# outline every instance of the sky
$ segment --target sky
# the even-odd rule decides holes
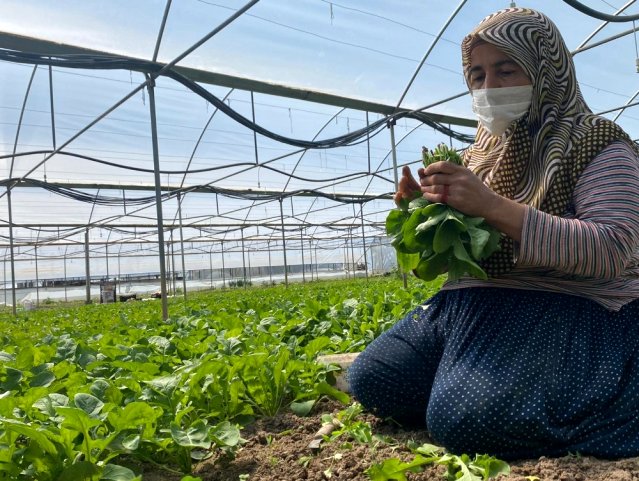
[[[456,1],[402,0],[263,0],[179,63],[184,66],[396,106],[418,65],[454,11],[460,9],[433,48],[400,106],[407,108],[426,106],[467,91],[460,71],[460,41],[485,15],[510,5],[511,1],[479,0]],[[210,185],[223,188],[286,190],[303,189],[381,195],[394,191],[389,129],[383,129],[367,143],[350,147],[293,154],[297,149],[254,134],[218,112],[201,98],[169,79],[158,79],[156,91],[160,159],[162,170],[210,169],[199,173],[162,175],[161,182],[173,185]],[[166,2],[153,0],[60,0],[3,0],[0,31],[141,58],[152,58]],[[140,92],[72,142],[64,150],[104,161],[146,170],[142,172],[57,154],[28,176],[39,180],[96,182],[122,185],[122,190],[103,191],[99,194],[129,199],[153,193],[127,190],[127,185],[154,184],[148,94]],[[254,202],[205,194],[191,194],[184,198],[181,213],[186,224],[197,224],[183,235],[197,244],[207,239],[238,242],[242,234],[257,246],[281,238],[281,232],[273,228],[283,215],[289,224],[350,224],[341,231],[315,225],[302,228],[302,236],[335,243],[361,223],[360,206],[341,205],[324,198],[299,198],[282,202]],[[48,68],[38,66],[27,94],[33,66],[0,61],[0,155],[32,151],[53,148]],[[56,67],[52,70],[56,145],[60,146],[141,84],[142,75],[128,71],[69,70]],[[40,189],[14,189],[12,215],[16,224],[46,224],[49,230],[19,229],[13,234],[27,243],[59,236],[56,224],[154,224],[156,207],[98,206],[64,198]],[[621,107],[637,93],[637,47],[632,34],[574,56],[583,95],[594,112]],[[342,135],[367,125],[365,112],[255,93],[255,122],[278,134],[306,140]],[[173,60],[246,3],[233,0],[173,0],[157,59],[165,63]],[[533,0],[516,4],[541,10],[555,21],[573,51],[602,23],[579,13],[560,0]],[[450,140],[416,121],[400,121],[395,129],[398,164],[418,164],[420,147]],[[207,84],[206,88],[244,116],[251,117],[251,93]],[[40,154],[0,160],[3,178],[23,176],[46,157]],[[97,257],[103,256],[106,239],[137,239],[141,234],[123,226],[124,233],[95,227],[90,232]],[[427,111],[473,119],[468,95],[432,108]],[[381,200],[367,203],[362,212],[367,222],[381,224],[392,202]],[[639,138],[639,114],[634,106],[617,119],[634,139]],[[587,6],[611,14],[625,3],[620,1],[587,0]],[[56,248],[83,254],[84,231],[64,231],[76,246]],[[591,41],[602,40],[632,27],[632,23],[608,25]],[[139,263],[128,262],[130,270],[153,271],[157,260],[140,257]],[[165,202],[163,219],[178,222],[177,201]],[[33,249],[26,247],[21,250],[26,277],[33,271]],[[0,197],[0,227],[9,221],[7,195]],[[247,230],[226,229],[225,225],[252,224]],[[60,271],[60,259],[51,262],[51,276]],[[19,133],[17,129],[25,96],[27,102]],[[82,262],[75,262],[73,272],[82,272]],[[263,252],[257,254],[255,262],[266,262]],[[381,235],[380,227],[370,228],[371,235]],[[629,15],[639,12],[639,5],[628,8]],[[153,231],[143,238],[155,242]],[[337,255],[327,248],[326,259]],[[369,123],[381,117],[370,113]],[[298,238],[299,229],[286,234]],[[237,265],[242,261],[236,256],[230,262]],[[458,127],[461,132],[472,133],[472,129]]]

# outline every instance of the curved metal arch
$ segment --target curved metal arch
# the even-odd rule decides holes
[[[11,185],[7,185],[6,190],[8,208],[10,245],[12,289],[12,312],[14,316],[17,314],[16,298],[15,267],[14,245],[13,234],[13,217],[11,195]],[[13,178],[13,172],[15,161],[15,155],[17,151],[17,147],[21,129],[24,113],[38,65],[34,65],[25,94],[20,114],[13,149],[13,155],[11,162],[9,176]]]
[[[396,110],[398,110],[424,64],[438,42],[450,24],[457,15],[460,12],[467,0],[462,0],[442,27],[436,36],[421,60],[399,99],[396,106]]]
[[[590,34],[579,44],[576,50],[578,50],[585,46],[592,38],[604,28],[610,24],[610,21],[604,21]],[[636,0],[631,0],[617,10],[612,16],[617,16],[633,4],[634,4]]]

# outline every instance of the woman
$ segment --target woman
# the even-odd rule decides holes
[[[555,25],[545,15],[529,9],[509,8],[487,17],[462,42],[462,63],[479,122],[475,143],[465,151],[465,167],[441,161],[419,170],[419,184],[405,167],[396,200],[420,190],[428,201],[446,203],[468,215],[483,217],[504,234],[500,250],[481,265],[490,274],[488,281],[466,278],[444,284],[441,291],[372,343],[349,369],[349,379],[356,398],[375,414],[409,424],[425,423],[433,439],[455,453],[490,453],[507,459],[578,453],[604,457],[639,456],[639,164],[634,144],[616,124],[592,114],[581,96],[571,57]]]

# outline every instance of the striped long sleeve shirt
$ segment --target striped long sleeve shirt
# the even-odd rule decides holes
[[[507,275],[486,280],[464,277],[455,282],[447,282],[442,289],[451,289],[479,286],[489,286],[539,290],[564,293],[590,298],[610,310],[619,310],[625,304],[639,298],[639,160],[633,150],[624,142],[614,142],[593,159],[583,172],[576,186],[569,211],[562,217],[554,216],[530,207],[526,210],[521,240],[519,244],[515,268]]]

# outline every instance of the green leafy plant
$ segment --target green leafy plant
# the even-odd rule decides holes
[[[206,421],[199,419],[186,429],[184,429],[176,422],[172,422],[170,428],[171,437],[176,444],[180,447],[178,459],[179,459],[181,468],[185,471],[191,471],[192,465],[192,461],[199,461],[207,458],[211,453],[211,447],[216,446],[231,451],[240,445],[241,439],[239,429],[227,421],[222,422],[215,426],[209,426]]]
[[[43,413],[50,413],[52,422],[47,429],[37,429],[22,421],[11,419],[0,419],[0,423],[5,432],[22,435],[29,440],[27,451],[33,454],[24,457],[24,461],[32,461],[29,470],[37,474],[38,479],[46,479],[55,473],[59,479],[103,479],[128,481],[140,479],[129,469],[111,462],[115,457],[135,451],[142,439],[150,440],[154,432],[152,425],[160,413],[144,403],[132,403],[122,408],[114,406],[108,414],[103,412],[105,405],[101,400],[89,394],[79,393],[70,401],[64,396],[42,398],[34,404]],[[10,466],[0,463],[0,472]],[[14,450],[12,457],[13,462],[19,461]],[[31,455],[38,453],[37,462]],[[60,453],[66,461],[61,462]]]
[[[457,455],[446,453],[443,448],[429,444],[424,444],[412,449],[416,456],[411,462],[404,462],[396,458],[392,458],[376,464],[367,469],[366,473],[372,481],[388,481],[392,480],[403,481],[407,480],[406,474],[410,472],[418,473],[422,471],[424,466],[435,464],[443,465],[447,468],[443,476],[446,481],[482,481],[497,477],[503,474],[507,476],[510,472],[510,466],[502,460],[486,455],[476,455],[472,460],[467,454]]]
[[[248,401],[258,412],[265,416],[274,416],[279,410],[290,395],[289,388],[289,378],[296,375],[297,371],[301,370],[302,364],[294,359],[290,359],[290,352],[285,349],[280,349],[275,352],[267,353],[268,352],[255,353],[238,361],[242,366],[238,373],[243,384]],[[265,362],[270,359],[275,363]]]
[[[326,440],[330,442],[334,441],[339,438],[356,441],[361,444],[369,444],[374,440],[370,423],[357,419],[363,411],[362,405],[358,403],[354,403],[345,409],[340,411],[335,416],[328,414],[322,416],[322,425],[332,425],[334,428],[330,434],[326,436]]]
[[[446,272],[450,280],[455,280],[467,273],[481,279],[487,279],[487,274],[477,263],[499,249],[500,232],[488,224],[480,217],[470,217],[442,203],[432,203],[423,198],[421,192],[416,191],[412,200],[403,200],[398,207],[389,213],[386,220],[386,230],[397,253],[398,263],[404,272],[411,271],[420,279],[429,281]],[[458,153],[444,144],[440,144],[434,151],[423,148],[423,161],[424,167],[439,161],[449,161],[461,166],[462,160]]]
[[[399,289],[397,278],[371,279],[259,288],[259,295],[247,295],[245,290],[229,290],[190,295],[188,300],[169,299],[172,318],[164,322],[155,303],[143,303],[61,306],[49,310],[25,312],[16,317],[0,314],[1,349],[0,360],[0,479],[18,479],[22,481],[97,480],[135,481],[140,477],[127,466],[152,464],[153,469],[187,477],[195,464],[218,451],[230,457],[241,444],[240,428],[260,416],[269,416],[289,407],[304,416],[322,396],[330,396],[348,405],[349,397],[329,384],[333,368],[316,362],[319,355],[362,350],[362,346],[393,324],[399,316],[432,295],[441,285],[437,282],[425,286],[411,279],[407,290]],[[356,419],[356,408],[339,416],[341,433],[337,438],[347,443],[370,440],[370,427]]]
[[[410,462],[404,462],[397,458],[392,458],[376,464],[367,469],[365,472],[372,481],[388,481],[392,480],[399,481],[407,481],[406,473],[412,472],[417,473],[423,470],[422,466],[426,464],[430,464],[433,462],[421,456],[417,456]]]

